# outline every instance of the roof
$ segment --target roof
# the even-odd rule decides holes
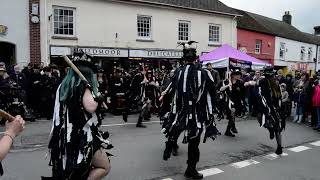
[[[238,18],[238,28],[254,31],[264,33],[281,37],[293,40],[307,43],[316,44],[320,45],[320,37],[308,33],[302,32],[298,29],[297,28],[282,21],[256,14],[240,10],[235,10],[239,13],[244,16]]]
[[[220,14],[236,16],[239,16],[239,13],[232,8],[229,7],[223,3],[218,0],[121,0],[119,1],[124,1],[128,2],[128,1],[140,3],[150,4],[162,6],[166,6],[180,8],[194,10],[202,11]]]

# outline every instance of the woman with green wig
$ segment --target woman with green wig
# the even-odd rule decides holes
[[[42,179],[69,180],[100,180],[109,173],[111,167],[106,150],[112,148],[112,146],[107,139],[110,134],[99,131],[97,114],[95,112],[98,107],[99,101],[97,97],[98,87],[96,76],[96,67],[91,61],[92,58],[82,52],[74,54],[72,61],[88,81],[81,80],[74,70],[69,69],[66,76],[59,87],[56,93],[56,98],[54,111],[53,124],[51,135],[51,139],[49,143],[49,148],[51,155],[50,165],[52,166],[52,177]]]

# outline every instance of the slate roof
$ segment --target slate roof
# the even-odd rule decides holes
[[[238,28],[264,33],[281,37],[293,40],[307,43],[316,44],[320,45],[320,37],[315,35],[303,32],[302,32],[298,29],[297,28],[282,21],[256,14],[240,10],[235,10],[240,14],[244,16],[238,18]]]
[[[230,15],[240,15],[234,9],[229,7],[223,3],[218,0],[122,0],[120,1],[128,1],[140,3],[154,4],[155,5],[168,6],[186,9],[189,9],[203,11],[221,14]]]

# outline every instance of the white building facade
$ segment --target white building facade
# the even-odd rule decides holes
[[[186,42],[192,40],[200,42],[197,47],[199,55],[210,51],[226,43],[236,47],[237,39],[236,19],[237,14],[207,11],[201,11],[197,9],[185,8],[148,3],[104,0],[46,0],[46,4],[41,9],[42,18],[41,27],[41,48],[42,59],[46,60],[45,64],[49,64],[52,57],[65,54],[70,55],[75,48],[80,48],[92,55],[105,61],[108,58],[118,59],[124,58],[128,59],[151,58],[155,58],[176,59],[182,56],[181,48],[177,47],[179,42]]]
[[[17,63],[23,65],[27,64],[30,60],[30,53],[29,18],[29,0],[1,0],[0,11],[0,61],[4,62],[8,65]]]
[[[316,58],[320,59],[319,58],[319,56],[317,57],[317,53],[318,47],[316,44],[312,44],[288,39],[280,37],[276,37],[275,42],[275,58],[274,65],[277,66],[282,66],[282,67],[286,66],[288,69],[288,71],[302,70],[307,71],[311,71],[315,70],[315,64],[314,59]]]

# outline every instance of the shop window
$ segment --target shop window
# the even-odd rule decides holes
[[[209,44],[220,44],[221,42],[221,25],[219,25],[209,24]]]
[[[261,53],[262,41],[260,40],[256,40],[255,53],[256,54],[260,54]]]
[[[308,60],[312,60],[312,54],[313,50],[312,47],[309,47],[308,52]]]
[[[306,51],[304,46],[302,46],[301,49],[301,56],[300,54],[301,58],[299,59],[303,60],[305,59],[305,57]]]
[[[190,22],[188,21],[179,21],[178,36],[178,40],[181,41],[189,41],[190,37]]]
[[[280,43],[280,58],[283,59],[284,59],[286,50],[285,45],[285,43]]]
[[[74,8],[58,7],[53,7],[54,14],[53,25],[54,30],[54,35],[73,36],[75,36],[75,10]]]
[[[152,21],[152,17],[150,16],[146,16],[138,15],[137,20],[137,26],[138,38],[141,39],[151,40],[151,34],[152,30],[151,26]]]

